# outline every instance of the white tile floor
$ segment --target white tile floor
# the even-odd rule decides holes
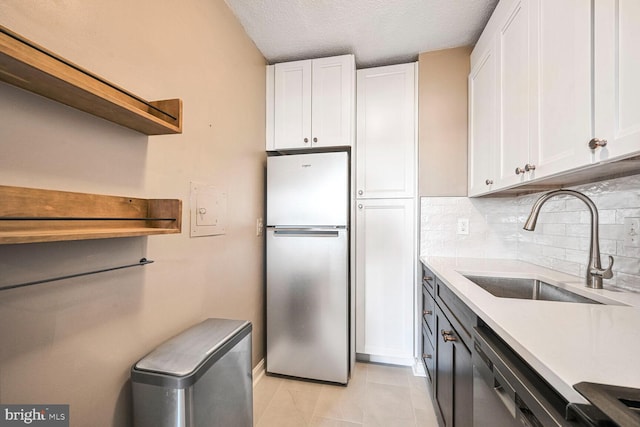
[[[254,426],[259,427],[292,427],[315,426],[345,427],[352,426],[409,427],[437,427],[437,421],[424,377],[414,377],[410,368],[364,363],[358,362],[347,387],[337,386],[265,376],[261,378],[254,388]]]

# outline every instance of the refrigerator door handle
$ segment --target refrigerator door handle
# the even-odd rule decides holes
[[[278,229],[274,230],[274,236],[279,236],[283,237],[290,236],[298,236],[302,235],[307,236],[330,237],[339,237],[339,230],[316,229],[308,228],[291,228],[289,229]]]

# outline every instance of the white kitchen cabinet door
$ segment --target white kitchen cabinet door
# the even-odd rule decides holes
[[[357,201],[356,218],[356,353],[369,355],[372,361],[409,365],[413,363],[413,325],[414,313],[413,294],[415,275],[415,225],[414,203],[413,199],[370,199]]]
[[[354,123],[355,115],[355,70],[353,56],[347,55],[312,60],[312,147],[348,146],[352,145],[355,127]]]
[[[275,148],[280,149],[311,147],[311,89],[312,65],[310,60],[292,62],[276,64],[274,72],[275,76],[274,105],[274,132]]]
[[[594,149],[595,161],[604,161],[618,157],[622,158],[640,151],[640,0],[598,0],[595,4],[595,82],[596,110],[595,137],[607,140],[607,147]]]
[[[493,189],[497,176],[494,160],[497,154],[496,148],[497,120],[496,106],[497,86],[497,78],[495,44],[491,44],[470,73],[468,81],[469,87],[469,143],[468,147],[469,153],[469,181],[468,192],[470,196],[480,195]]]
[[[357,70],[357,126],[356,149],[356,189],[358,198],[383,198],[414,197],[416,190],[416,104],[415,63]]]
[[[511,186],[528,180],[531,176],[531,171],[525,171],[525,165],[530,164],[530,139],[531,105],[529,37],[529,0],[519,0],[514,2],[505,20],[499,28],[497,36],[498,80],[499,84],[498,93],[498,131],[497,135],[499,156],[495,158],[497,165],[497,174],[494,185],[501,188]]]
[[[539,178],[556,174],[587,165],[591,162],[591,153],[587,145],[593,134],[592,44],[592,3],[599,3],[585,0],[530,0],[532,9],[531,41],[531,56],[533,95],[534,115],[532,119],[533,124],[531,137],[533,150],[530,154],[530,163],[536,166],[534,177]]]
[[[267,88],[267,121],[271,115],[270,106],[273,105],[273,142],[267,125],[267,150],[278,150],[338,146],[351,146],[354,138],[355,92],[354,88],[355,64],[353,54],[332,57],[275,64],[273,71],[273,100],[269,100],[269,88]],[[268,79],[270,70],[266,69]]]

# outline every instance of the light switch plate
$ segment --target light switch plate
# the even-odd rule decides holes
[[[227,192],[212,185],[192,182],[191,183],[191,192],[190,209],[191,215],[190,236],[195,237],[217,235],[226,234],[227,203]]]

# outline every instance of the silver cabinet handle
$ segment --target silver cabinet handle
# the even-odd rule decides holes
[[[363,190],[359,190],[358,193],[358,195],[363,195]]]
[[[528,162],[524,167],[524,168],[517,167],[515,170],[515,174],[517,175],[532,171],[536,169],[536,166],[532,164],[528,164]]]
[[[423,310],[423,315],[431,315],[433,314],[432,310]]]
[[[313,140],[314,143],[318,142],[318,138],[316,137],[314,137]]]
[[[309,141],[309,139],[305,137],[303,141],[305,142],[303,143],[308,143]]]
[[[431,276],[423,276],[423,280],[426,281],[432,281],[433,279],[433,277]]]
[[[423,359],[431,359],[432,357],[432,355],[424,353],[422,355]]]
[[[363,209],[363,205],[361,204],[359,204],[358,207],[358,209]]]
[[[493,184],[493,180],[487,179],[486,178],[485,182],[486,185],[489,186],[487,185],[491,185]]]
[[[589,141],[588,145],[590,149],[594,150],[599,147],[605,147],[607,144],[607,140],[596,138],[594,138]]]

